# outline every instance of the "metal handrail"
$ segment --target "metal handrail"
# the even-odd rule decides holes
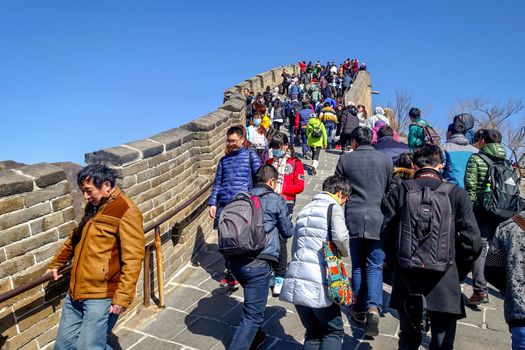
[[[162,270],[162,261],[160,253],[160,226],[191,205],[197,199],[208,191],[212,186],[214,182],[209,182],[198,192],[178,206],[161,217],[158,221],[148,225],[143,229],[145,234],[155,229],[155,241],[145,246],[146,258],[144,260],[144,305],[148,307],[151,293],[150,284],[149,253],[154,248],[157,254],[157,271],[159,283],[159,307],[164,307],[163,296],[163,282],[161,287],[161,282],[163,281]],[[49,281],[53,280],[53,274],[50,272],[37,278],[27,282],[19,286],[4,293],[0,294],[0,303],[10,299]],[[58,274],[65,275],[71,274],[72,265],[68,265],[58,271]]]

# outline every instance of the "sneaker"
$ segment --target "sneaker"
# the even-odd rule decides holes
[[[272,276],[269,283],[270,288],[273,288],[275,284],[275,276]]]
[[[263,344],[266,338],[266,333],[260,329],[259,329],[256,334],[250,346],[249,350],[256,350],[260,348]]]
[[[233,278],[233,279],[228,282],[228,288],[234,290],[238,289],[240,286],[239,282]]]
[[[378,310],[375,308],[370,308],[367,313],[366,316],[365,333],[364,331],[365,336],[373,337],[378,335],[379,333],[379,322],[380,316]]]
[[[482,304],[489,303],[489,298],[487,293],[482,293],[476,292],[472,294],[472,295],[467,301],[467,305],[475,306],[478,305]]]
[[[222,288],[223,287],[227,286],[231,278],[231,274],[227,273],[225,273],[222,277],[220,281],[219,280],[219,284]]]
[[[366,312],[359,312],[354,309],[354,305],[352,305],[349,309],[350,314],[354,321],[361,324],[365,324],[366,322]]]
[[[275,283],[273,289],[273,296],[276,297],[280,295],[282,288],[284,280],[282,277],[275,277]]]

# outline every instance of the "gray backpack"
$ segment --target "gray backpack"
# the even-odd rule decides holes
[[[402,183],[407,189],[406,200],[401,212],[400,232],[398,240],[398,260],[400,267],[409,269],[439,271],[444,273],[452,264],[455,257],[455,220],[450,201],[449,194],[455,185],[444,181],[435,191],[428,187],[422,188],[415,180],[407,180]]]
[[[225,257],[243,257],[256,256],[264,249],[266,241],[266,233],[264,227],[263,214],[263,210],[259,196],[254,195],[246,192],[240,192],[222,209],[218,222],[218,242],[219,250]]]

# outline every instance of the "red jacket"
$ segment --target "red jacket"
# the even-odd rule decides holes
[[[281,194],[286,201],[295,201],[296,195],[303,192],[305,183],[304,182],[304,169],[303,164],[300,159],[293,157],[295,158],[289,158],[285,167],[285,173],[283,181],[282,192]],[[275,159],[271,158],[265,163],[273,165]]]

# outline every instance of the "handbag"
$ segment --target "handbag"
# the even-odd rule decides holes
[[[326,280],[327,296],[329,300],[339,305],[352,305],[352,294],[350,280],[345,267],[342,261],[335,245],[332,239],[332,213],[334,204],[330,204],[328,208],[327,220],[328,224],[328,233],[327,240],[323,244],[323,253],[325,268]]]

